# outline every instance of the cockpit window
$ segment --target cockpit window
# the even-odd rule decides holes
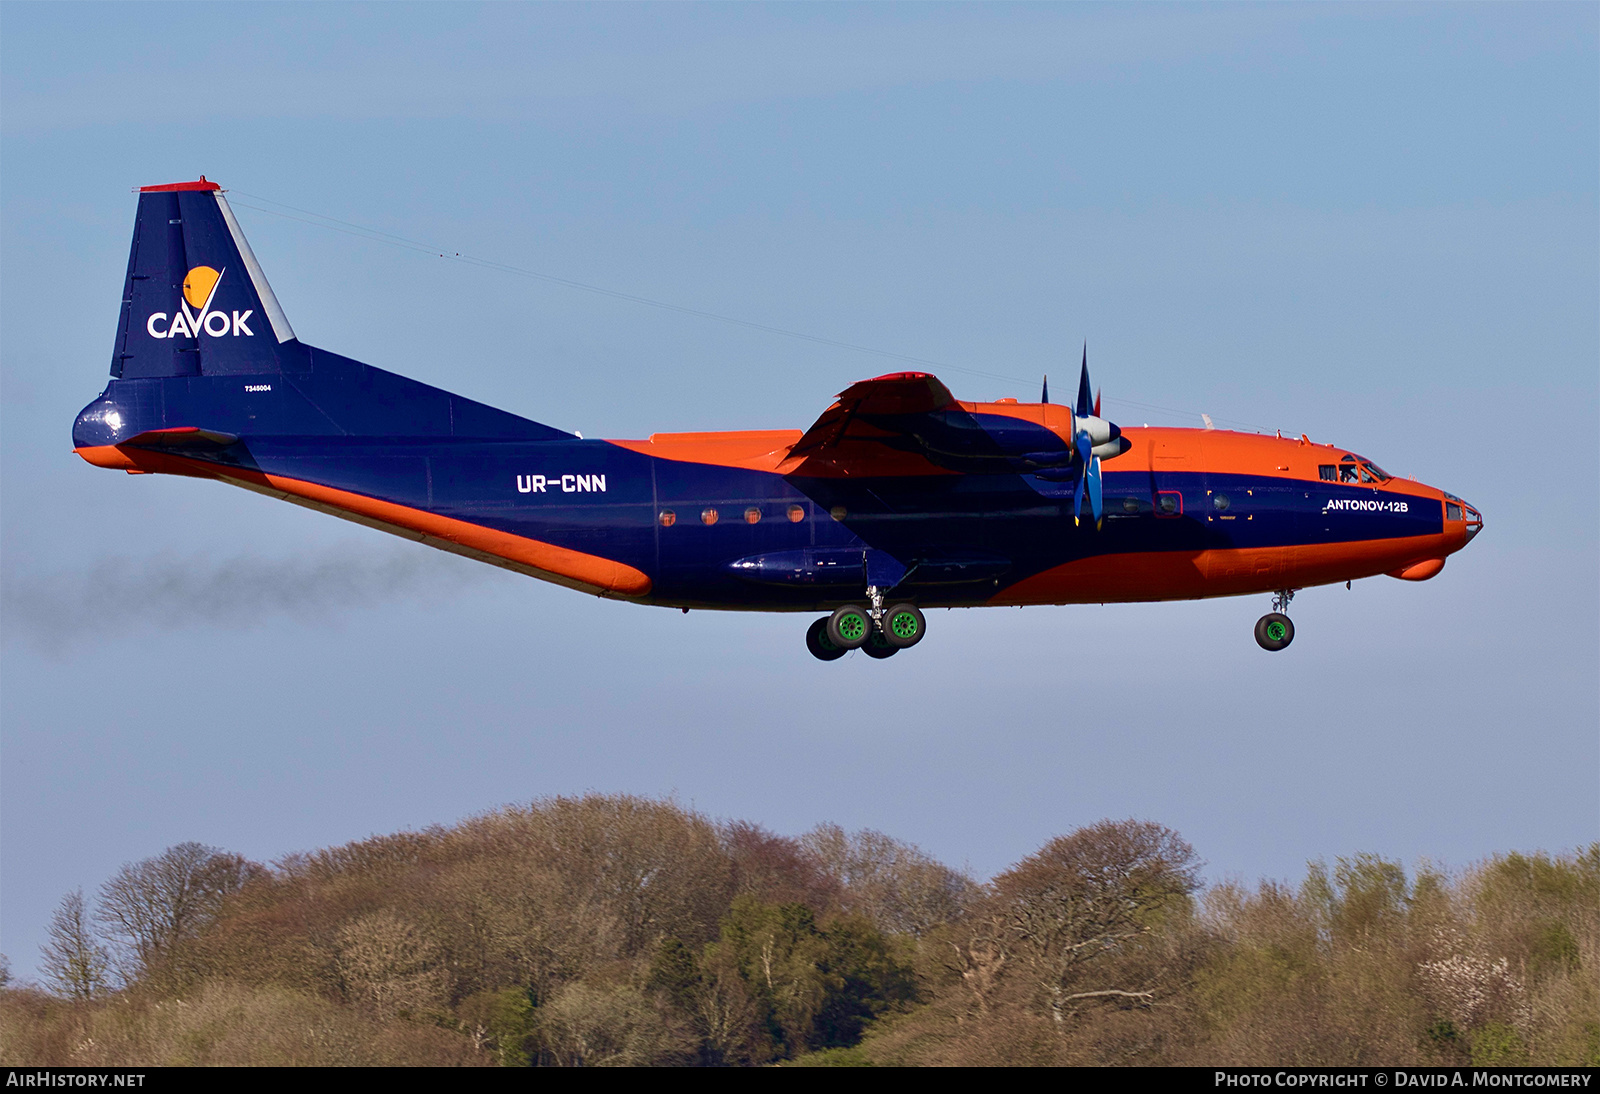
[[[1335,481],[1343,483],[1379,483],[1389,481],[1392,477],[1381,468],[1362,457],[1352,454],[1344,454],[1338,465],[1319,465],[1320,478],[1325,481]]]

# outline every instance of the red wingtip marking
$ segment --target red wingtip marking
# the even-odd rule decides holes
[[[198,191],[217,191],[221,189],[220,185],[208,180],[202,175],[198,180],[187,182],[141,187],[139,192],[143,193],[152,192]]]

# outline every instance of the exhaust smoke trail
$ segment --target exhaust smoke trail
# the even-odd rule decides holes
[[[24,574],[9,568],[0,576],[0,630],[6,642],[25,641],[55,653],[68,643],[137,631],[195,628],[249,629],[283,616],[315,623],[349,611],[407,599],[425,599],[455,592],[498,576],[498,570],[418,549],[378,552],[353,545],[326,549],[293,559],[242,555],[223,560],[165,555],[142,559],[107,558],[83,570],[51,574]]]

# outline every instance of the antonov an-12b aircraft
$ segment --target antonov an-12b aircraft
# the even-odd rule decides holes
[[[1308,440],[1206,429],[1122,428],[1100,416],[1084,360],[1075,404],[959,401],[933,374],[906,371],[853,383],[808,429],[656,434],[641,440],[589,440],[306,344],[295,336],[217,183],[201,180],[141,189],[108,387],[75,420],[75,452],[97,467],[215,479],[595,595],[664,607],[813,613],[805,641],[814,657],[832,661],[855,649],[885,659],[923,639],[927,608],[1155,601],[1260,594],[1275,598],[1254,629],[1263,649],[1283,650],[1295,634],[1286,610],[1296,589],[1383,574],[1418,582],[1432,577],[1483,528],[1479,511],[1443,490],[1394,477],[1360,454]]]

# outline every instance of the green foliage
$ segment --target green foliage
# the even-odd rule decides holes
[[[1525,855],[1515,852],[1495,857],[1482,872],[1483,898],[1488,903],[1516,902],[1530,897],[1543,907],[1563,907],[1585,902],[1592,906],[1600,905],[1600,842],[1588,846],[1570,858],[1554,859],[1547,854]]]
[[[646,983],[646,989],[663,993],[674,1005],[686,1012],[694,1012],[703,980],[693,952],[677,937],[666,937],[659,942]]]
[[[720,941],[707,948],[708,963],[729,959],[761,1013],[766,1032],[783,1055],[793,1056],[808,1049],[850,1046],[858,1042],[867,1023],[895,1005],[911,1001],[915,988],[910,968],[895,957],[886,938],[863,917],[840,917],[823,929],[810,909],[798,904],[771,905],[747,895],[736,899],[723,923]]]
[[[535,1009],[526,989],[511,988],[502,991],[478,993],[463,1000],[457,1011],[460,1027],[482,1047],[493,1053],[499,1064],[506,1067],[526,1067],[531,1062],[536,1021]]]
[[[1509,1067],[1526,1066],[1529,1061],[1527,1047],[1515,1029],[1509,1025],[1499,1022],[1491,1022],[1472,1032],[1470,1057],[1473,1067]]]
[[[1403,867],[1368,853],[1360,853],[1353,858],[1337,858],[1331,881],[1325,864],[1319,861],[1308,865],[1308,876],[1301,890],[1302,898],[1317,911],[1325,927],[1336,935],[1351,939],[1369,933],[1383,933],[1404,921],[1412,895]],[[1437,885],[1437,879],[1429,878],[1429,892]]]
[[[791,1067],[866,1067],[875,1066],[873,1061],[864,1050],[857,1047],[831,1048],[803,1054],[792,1060],[784,1062],[778,1066]]]
[[[1566,924],[1559,922],[1545,923],[1539,930],[1533,941],[1529,958],[1529,972],[1536,980],[1553,973],[1575,972],[1582,966],[1579,945]]]
[[[1442,1050],[1451,1051],[1459,1044],[1462,1039],[1453,1022],[1447,1019],[1441,1019],[1429,1026],[1426,1032],[1429,1039]]]

